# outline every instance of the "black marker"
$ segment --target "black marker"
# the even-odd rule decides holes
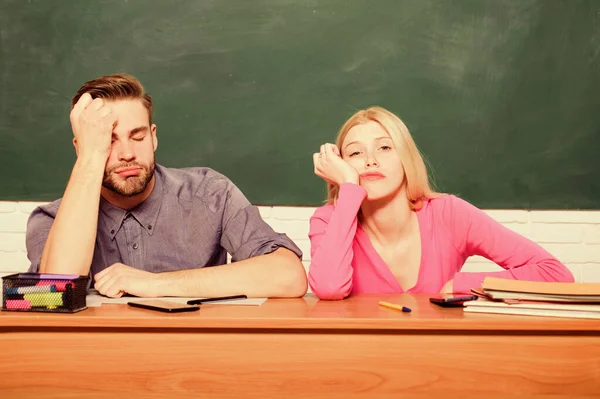
[[[247,299],[247,295],[235,295],[231,296],[217,297],[212,298],[198,299],[186,301],[188,305],[194,305],[213,302],[218,302],[223,301],[234,300]]]

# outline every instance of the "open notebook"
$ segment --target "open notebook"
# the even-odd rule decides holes
[[[136,301],[146,299],[132,296],[128,296],[117,298],[111,298],[101,295],[96,290],[92,289],[88,290],[88,294],[86,298],[87,307],[97,307],[103,304],[126,304],[131,301]],[[268,298],[247,298],[249,299],[231,300],[227,301],[210,303],[210,305],[232,305],[255,306],[261,306]],[[196,297],[162,297],[157,299],[169,300],[168,301],[182,304],[186,304],[188,300],[199,299],[203,299]]]

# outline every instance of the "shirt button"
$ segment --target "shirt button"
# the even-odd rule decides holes
[[[110,234],[114,234],[115,232],[115,230],[111,230],[110,233]]]
[[[138,244],[136,243],[135,242],[132,246],[133,249],[136,250],[138,249]]]
[[[148,229],[151,230],[152,229],[152,225],[148,225]]]

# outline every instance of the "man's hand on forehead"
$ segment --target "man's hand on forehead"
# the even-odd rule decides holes
[[[84,93],[77,102],[71,111],[70,118],[73,132],[78,152],[78,157],[92,157],[99,156],[105,160],[107,159],[110,153],[112,130],[117,121],[112,109],[103,99],[99,98],[93,99],[89,93]]]

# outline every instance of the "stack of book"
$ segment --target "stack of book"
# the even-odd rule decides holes
[[[600,319],[600,283],[568,283],[523,281],[486,277],[480,289],[471,290],[479,296],[478,300],[464,302],[464,312],[483,313],[491,313],[540,316]]]

